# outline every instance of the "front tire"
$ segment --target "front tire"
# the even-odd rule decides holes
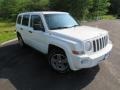
[[[70,71],[69,65],[68,62],[67,57],[64,51],[60,49],[56,49],[52,50],[49,52],[48,59],[50,66],[56,71],[60,73],[66,73]]]

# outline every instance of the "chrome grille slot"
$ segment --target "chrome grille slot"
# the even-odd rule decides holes
[[[96,52],[102,49],[107,45],[108,41],[108,36],[104,36],[104,37],[99,38],[95,40],[93,40],[93,52]]]
[[[93,44],[93,49],[95,53],[96,51],[96,43],[94,39]]]
[[[96,40],[97,44],[97,51],[99,51],[99,39]]]
[[[104,41],[104,37],[102,37],[102,39],[103,47],[101,48],[104,48],[104,44],[105,46]]]
[[[102,49],[102,39],[100,37],[100,49]]]

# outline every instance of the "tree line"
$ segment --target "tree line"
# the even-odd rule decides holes
[[[18,13],[24,12],[35,11],[53,10],[61,11],[65,11],[69,12],[78,19],[96,19],[101,16],[108,14],[112,14],[116,16],[120,16],[120,0],[0,0],[0,18],[7,19],[11,19],[15,20],[16,17]]]

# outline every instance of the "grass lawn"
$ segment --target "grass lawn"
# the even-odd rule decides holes
[[[15,25],[15,23],[8,22],[4,21],[0,21],[0,43],[2,43],[9,40],[16,38]]]

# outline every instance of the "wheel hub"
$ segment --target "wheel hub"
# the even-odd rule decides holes
[[[51,58],[51,63],[54,69],[56,69],[62,71],[66,69],[67,67],[68,69],[67,60],[67,59],[65,55],[61,54],[54,54]]]

